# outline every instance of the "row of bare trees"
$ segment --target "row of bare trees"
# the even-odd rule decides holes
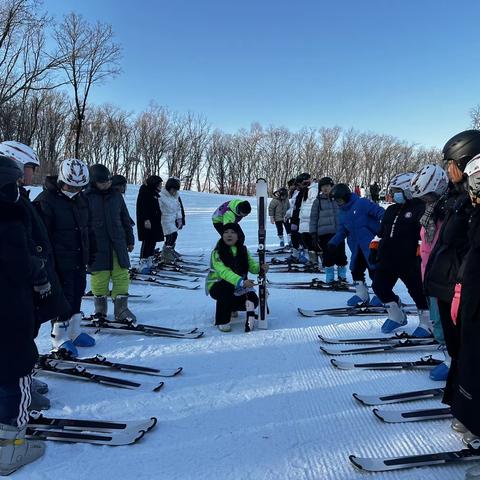
[[[0,140],[13,139],[29,144],[38,151],[42,164],[39,176],[55,172],[62,158],[74,156],[90,164],[99,163],[107,165],[113,173],[124,174],[130,182],[139,182],[146,176],[152,174],[175,175],[183,180],[183,188],[234,194],[251,194],[257,177],[266,177],[272,189],[285,185],[288,179],[306,171],[317,177],[328,175],[339,181],[366,186],[377,180],[382,186],[396,173],[415,170],[423,164],[438,160],[438,151],[425,149],[390,136],[333,128],[306,128],[296,132],[283,128],[253,124],[250,129],[229,133],[213,129],[202,115],[179,114],[152,103],[145,111],[135,114],[113,105],[94,106],[89,103],[89,96],[93,87],[120,73],[121,48],[115,41],[111,26],[99,23],[90,24],[78,14],[70,13],[56,26],[37,0],[0,0]]]

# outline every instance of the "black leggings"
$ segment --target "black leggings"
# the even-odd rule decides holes
[[[156,241],[150,239],[146,239],[142,241],[142,244],[140,254],[140,258],[143,259],[148,258],[154,255],[155,251],[156,243]]]
[[[290,235],[290,231],[289,224],[285,222],[281,221],[276,221],[275,224],[277,231],[277,235],[279,236],[283,236],[283,229],[285,228],[286,233]]]
[[[305,232],[300,234],[301,235],[301,239],[304,246],[308,251],[313,251],[315,250],[314,243],[312,237],[313,236],[309,233]]]
[[[165,246],[170,247],[174,247],[179,233],[175,232],[165,236]]]
[[[238,296],[234,296],[235,288],[232,284],[222,280],[213,285],[209,292],[211,297],[217,301],[216,306],[215,325],[224,325],[230,322],[232,311],[246,311],[246,301],[251,300],[257,308],[259,301],[255,292],[251,291],[244,295]]]

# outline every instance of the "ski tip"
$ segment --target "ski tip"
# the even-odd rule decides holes
[[[158,385],[154,387],[152,391],[154,392],[158,392],[164,385],[164,382],[163,381],[158,384]]]
[[[362,466],[358,461],[358,457],[357,457],[354,455],[349,455],[349,457],[348,457],[353,466],[358,469],[363,471],[364,470]]]
[[[325,337],[320,334],[318,334],[318,338],[323,342],[325,342]]]
[[[372,411],[372,412],[375,416],[377,418],[383,422],[384,420],[384,419],[379,412],[379,409],[378,408],[374,408]]]
[[[338,360],[336,359],[330,359],[330,362],[334,367],[339,368],[338,364]]]
[[[146,432],[149,432],[157,425],[158,421],[157,417],[151,417],[150,419],[152,423],[148,429],[147,428]]]
[[[132,443],[136,443],[137,442],[141,439],[142,439],[146,432],[145,430],[141,430],[137,433],[139,434],[133,439]]]
[[[204,332],[203,331],[201,332],[195,332],[198,334],[193,338],[198,339],[204,336]]]
[[[183,367],[178,367],[175,373],[175,376],[179,374],[183,371]]]
[[[324,353],[328,355],[332,355],[331,354],[327,349],[322,346],[320,346],[320,350]]]
[[[352,393],[352,397],[356,400],[363,405],[366,405],[360,397],[359,394],[355,393]]]

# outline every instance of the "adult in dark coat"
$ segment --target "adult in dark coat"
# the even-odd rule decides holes
[[[460,339],[459,330],[452,321],[451,312],[451,305],[461,265],[470,247],[468,232],[469,219],[473,208],[465,187],[466,183],[463,172],[467,164],[476,154],[480,153],[480,130],[470,130],[460,133],[451,138],[443,148],[444,161],[448,166],[447,172],[450,180],[453,184],[448,195],[445,219],[440,231],[438,240],[429,258],[425,273],[424,284],[427,295],[437,298],[440,315],[448,353],[451,358],[451,363],[443,402],[451,405],[453,392],[455,387]]]
[[[50,239],[54,253],[56,270],[62,285],[63,291],[71,307],[69,313],[59,317],[53,326],[52,335],[53,349],[64,348],[74,355],[77,355],[76,346],[91,346],[95,343],[92,337],[82,332],[80,328],[81,318],[81,304],[86,284],[86,265],[92,262],[95,252],[95,244],[93,231],[90,227],[88,203],[81,190],[89,181],[88,168],[82,161],[74,159],[68,159],[61,162],[59,176],[46,176],[44,191],[35,199],[34,203],[40,211]]]
[[[165,241],[161,223],[161,212],[159,204],[159,196],[162,184],[162,178],[156,175],[149,176],[145,183],[140,187],[137,199],[136,208],[138,237],[142,244],[140,255],[140,259],[145,259],[154,255],[155,247],[157,242]]]

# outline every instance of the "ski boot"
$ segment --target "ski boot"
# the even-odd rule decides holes
[[[128,294],[126,295],[118,295],[114,300],[114,313],[115,321],[121,323],[132,324],[136,324],[136,316],[129,310],[128,305]]]
[[[83,317],[83,313],[75,313],[70,319],[70,327],[69,334],[70,338],[73,342],[76,347],[91,347],[95,345],[95,339],[88,334],[81,331],[81,321]]]
[[[375,295],[370,299],[369,304],[369,306],[376,307],[380,307],[384,306],[380,299]]]
[[[4,424],[0,424],[0,476],[4,476],[9,475],[17,470],[22,466],[32,462],[39,458],[44,454],[45,448],[44,442],[36,440],[28,440],[25,438],[26,430],[26,425],[21,428]]]
[[[94,298],[94,306],[95,310],[94,317],[97,319],[106,319],[108,310],[108,303],[107,296],[103,295],[104,296],[99,296],[95,295]]]
[[[176,260],[181,260],[182,256],[181,255],[178,251],[175,250],[175,247],[173,247],[172,250],[172,252]]]
[[[347,301],[347,305],[349,306],[368,305],[370,298],[367,286],[366,286],[364,281],[356,281],[355,284],[356,294]]]
[[[287,262],[290,263],[300,263],[299,258],[299,251],[296,249],[292,249],[292,251],[291,255],[287,258]]]
[[[348,283],[347,280],[347,270],[346,266],[338,266],[337,269],[337,274],[338,282],[341,283]]]
[[[53,325],[51,330],[52,346],[52,351],[57,351],[62,349],[69,353],[73,357],[77,357],[78,353],[77,349],[72,341],[70,337],[70,321],[56,321]]]
[[[419,320],[419,324],[412,334],[412,336],[420,338],[428,338],[432,336],[433,326],[432,322],[430,318],[430,310],[419,310],[418,313]]]
[[[329,284],[333,284],[334,283],[335,275],[335,267],[333,266],[329,266],[331,267],[325,267],[325,283]]]
[[[384,323],[381,328],[382,333],[390,333],[399,328],[407,324],[407,320],[406,315],[399,304],[397,300],[393,302],[386,302],[385,306],[388,312],[388,318]]]
[[[304,265],[308,264],[309,260],[309,258],[305,255],[303,250],[301,250],[298,255],[298,263],[304,264]]]
[[[278,235],[279,243],[280,248],[284,248],[285,246],[284,236],[282,235],[280,235],[279,237]]]
[[[480,440],[480,437],[471,432],[467,430],[463,435],[462,440],[462,442],[466,445],[468,445],[472,443],[473,442]]]
[[[308,261],[306,265],[307,266],[315,270],[316,269],[318,269],[318,256],[316,252],[314,251],[308,251]]]
[[[447,379],[451,363],[451,358],[448,353],[445,346],[440,346],[439,349],[443,350],[445,358],[444,362],[443,362],[432,369],[429,374],[429,378],[434,381],[446,381]]]
[[[140,274],[146,275],[150,275],[152,271],[153,261],[153,257],[150,257],[141,259],[138,266],[138,270]]]
[[[30,403],[28,407],[28,410],[36,410],[34,411],[48,410],[50,407],[50,402],[49,398],[35,390],[31,387],[31,398]]]
[[[228,324],[223,324],[217,325],[218,330],[224,333],[232,332],[231,331],[231,327],[230,323],[226,323]]]
[[[171,264],[175,263],[176,259],[177,259],[175,255],[173,247],[164,245],[161,256],[161,261],[167,264]]]

